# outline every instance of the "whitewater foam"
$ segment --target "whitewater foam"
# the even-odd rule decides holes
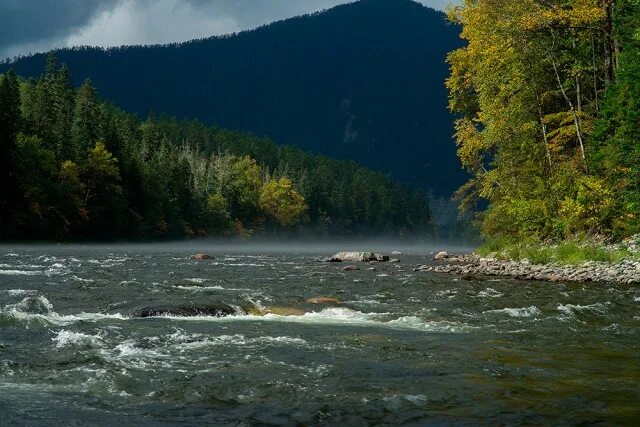
[[[607,306],[611,303],[607,302],[605,303],[597,303],[585,305],[573,304],[560,304],[557,306],[557,310],[566,315],[574,315],[581,312],[584,313],[586,312],[594,314],[603,314],[607,311]]]
[[[70,346],[93,347],[97,347],[101,346],[103,338],[98,335],[92,335],[76,332],[65,330],[58,331],[56,336],[51,339],[56,342],[56,348],[61,348]]]
[[[198,284],[201,284],[209,280],[210,279],[202,278],[186,278],[182,281]]]
[[[15,270],[0,270],[0,275],[12,275],[17,276],[21,275],[28,276],[42,275],[43,273],[42,271],[26,270],[17,270],[13,269]]]
[[[122,320],[127,319],[120,314],[86,313],[84,312],[78,314],[62,315],[54,311],[53,306],[44,296],[29,296],[16,304],[10,304],[0,309],[0,323],[18,324],[27,327],[38,325],[42,326],[53,325],[64,326],[81,321],[95,322],[106,319],[113,319]]]
[[[512,317],[523,318],[537,316],[543,313],[535,306],[529,306],[531,307],[515,308],[506,308],[494,310],[489,310],[482,312],[489,314],[499,314],[501,313],[506,314]]]
[[[4,291],[9,295],[12,296],[33,295],[38,291],[33,290],[15,289],[8,289]]]
[[[188,317],[168,316],[157,316],[166,319],[181,321],[200,321],[223,322],[248,321],[262,321],[316,325],[376,327],[405,330],[458,333],[469,331],[471,327],[462,323],[441,321],[426,321],[414,316],[404,316],[390,320],[385,320],[391,313],[366,313],[342,307],[330,307],[317,312],[308,312],[301,315],[282,315],[269,313],[262,315],[245,314],[220,317],[208,316],[192,316]]]
[[[245,289],[226,289],[223,287],[218,285],[212,286],[184,286],[178,285],[173,287],[179,289],[192,291],[196,292],[200,292],[210,290],[247,290]]]
[[[487,288],[484,290],[479,292],[477,296],[477,297],[482,298],[499,298],[503,296],[504,294],[492,288]]]

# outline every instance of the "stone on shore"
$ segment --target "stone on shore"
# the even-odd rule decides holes
[[[502,260],[494,258],[483,258],[474,254],[452,255],[447,254],[447,258],[439,258],[448,262],[435,265],[431,264],[422,265],[414,268],[414,271],[443,273],[456,275],[464,277],[493,276],[500,276],[523,280],[531,280],[555,282],[604,282],[624,284],[635,284],[640,283],[640,261],[624,260],[614,264],[610,263],[590,261],[577,266],[554,264],[534,264],[527,260]]]
[[[444,251],[440,251],[434,256],[434,260],[444,260],[449,258],[449,256],[448,252]]]

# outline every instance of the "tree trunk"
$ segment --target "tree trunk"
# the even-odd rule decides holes
[[[565,89],[561,79],[557,64],[554,57],[552,53],[550,53],[552,63],[559,87],[564,98],[570,108],[572,114],[581,153],[581,156],[586,169],[586,158],[580,122],[576,109],[573,103],[569,97]]]
[[[596,113],[599,113],[600,110],[599,105],[598,82],[598,77],[596,57],[596,47],[595,38],[594,34],[591,35],[592,47],[592,57],[593,79],[594,101]]]
[[[603,29],[604,33],[603,35],[604,55],[604,71],[605,89],[614,80],[614,52],[613,29],[613,12],[614,0],[603,0],[603,6],[605,14],[605,20]]]

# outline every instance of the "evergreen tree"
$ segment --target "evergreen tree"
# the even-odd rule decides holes
[[[195,236],[236,233],[248,236],[262,229],[267,220],[286,227],[296,223],[307,223],[317,230],[356,233],[371,229],[399,233],[406,229],[427,230],[429,214],[424,200],[380,174],[365,169],[354,163],[314,156],[292,147],[279,147],[268,140],[241,133],[206,126],[196,121],[181,121],[165,116],[140,122],[137,117],[100,101],[89,80],[76,92],[71,86],[68,69],[64,66],[59,71],[53,56],[40,80],[20,80],[12,73],[0,77],[0,130],[2,134],[2,237],[45,239],[98,239]],[[416,213],[416,218],[397,214],[397,207]]]
[[[18,190],[16,170],[14,160],[16,148],[16,137],[20,127],[20,96],[18,80],[14,72],[10,70],[6,75],[0,77],[0,203],[0,237],[9,235],[13,232],[12,213],[20,204],[20,196]]]
[[[70,151],[71,141],[71,128],[74,117],[74,111],[75,95],[71,80],[70,74],[67,66],[64,64],[58,73],[54,82],[55,105],[56,117],[54,128],[54,132],[56,141],[55,150],[59,159],[64,160],[72,158],[73,153]]]
[[[78,162],[83,162],[89,150],[97,141],[99,134],[99,119],[97,93],[95,88],[89,79],[87,79],[79,89],[76,96],[73,120],[70,132],[71,142],[71,160]]]

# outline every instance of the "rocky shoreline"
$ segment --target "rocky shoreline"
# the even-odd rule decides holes
[[[553,264],[534,264],[527,260],[504,260],[493,258],[484,258],[474,254],[450,255],[441,251],[434,258],[435,264],[423,265],[414,269],[414,271],[432,272],[466,276],[497,276],[510,277],[515,279],[557,282],[607,282],[623,284],[640,284],[640,261],[626,260],[614,264],[603,262],[590,261],[577,266]]]

